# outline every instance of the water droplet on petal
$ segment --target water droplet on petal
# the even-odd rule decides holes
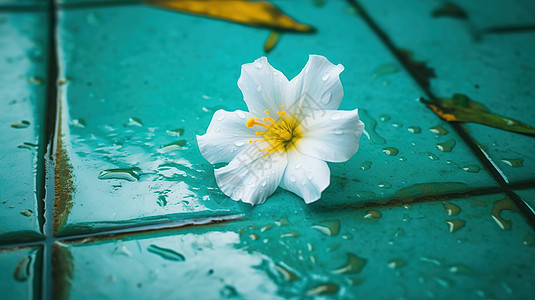
[[[296,180],[295,176],[293,175],[291,175],[289,179],[290,179],[291,182],[295,182]]]
[[[297,169],[301,168],[301,164],[296,164],[295,167],[295,169]]]
[[[220,127],[216,127],[215,130],[215,132],[219,132],[220,131]]]
[[[338,129],[334,131],[334,134],[339,135],[343,134],[343,131],[339,129]]]
[[[262,89],[262,86],[260,85],[258,85],[256,89],[259,93]]]
[[[325,93],[321,100],[322,102],[326,104],[330,102],[332,97],[332,93],[328,92],[326,93]]]
[[[244,112],[242,111],[236,111],[236,114],[239,118],[244,119],[246,118],[246,116]]]
[[[330,74],[326,72],[322,77],[323,82],[324,81],[327,81],[329,79],[330,75]]]
[[[340,113],[336,112],[335,112],[331,114],[330,119],[332,120],[336,120],[340,119],[341,115]]]
[[[257,69],[261,69],[263,66],[263,64],[259,62],[257,62],[256,61],[255,66]]]
[[[222,114],[220,114],[217,119],[219,121],[221,121],[226,117]]]
[[[266,180],[265,182],[264,180],[261,184],[262,187],[265,187],[267,184]]]
[[[246,143],[243,141],[235,141],[234,144],[235,146],[240,147],[244,145]]]

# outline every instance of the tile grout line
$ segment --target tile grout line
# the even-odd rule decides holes
[[[485,154],[471,138],[468,133],[464,130],[460,124],[450,122],[446,122],[451,126],[464,142],[471,150],[486,169],[503,190],[514,202],[519,208],[522,214],[531,226],[535,228],[535,215],[527,205],[520,197],[516,196],[506,181],[501,175],[492,162],[487,159]],[[389,37],[371,17],[360,3],[356,0],[347,0],[350,5],[355,8],[364,21],[383,43],[387,48],[404,68],[432,102],[436,102],[436,98],[429,88],[425,86],[422,82],[418,80],[416,75],[401,57],[395,45]]]
[[[55,158],[54,160],[55,145],[54,141],[57,118],[57,109],[58,93],[57,86],[58,74],[57,35],[57,16],[55,0],[49,0],[48,5],[48,24],[49,28],[48,45],[49,51],[48,56],[47,91],[47,97],[45,138],[47,150],[45,162],[44,186],[45,192],[44,199],[44,212],[43,216],[45,220],[43,231],[45,238],[43,245],[43,256],[42,263],[40,299],[52,299],[53,264],[52,259],[52,246],[54,242],[53,231],[54,200],[55,198],[54,172]]]

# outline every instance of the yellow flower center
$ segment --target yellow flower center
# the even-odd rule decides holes
[[[296,143],[302,136],[298,120],[291,116],[289,118],[284,110],[284,106],[281,106],[281,111],[277,111],[279,118],[276,122],[273,118],[269,116],[269,111],[266,110],[267,117],[262,118],[261,121],[258,117],[249,119],[246,124],[247,127],[251,128],[256,125],[265,128],[267,131],[256,132],[254,133],[262,138],[255,140],[251,140],[248,142],[252,143],[260,141],[264,141],[268,142],[269,146],[258,150],[261,152],[265,151],[266,153],[264,157],[272,153],[279,151],[287,151],[295,147]]]

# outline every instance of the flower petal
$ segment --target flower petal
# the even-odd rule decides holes
[[[283,152],[279,152],[268,155],[264,157],[265,152],[259,152],[259,147],[267,146],[267,143],[257,142],[250,145],[240,153],[226,166],[215,170],[215,175],[217,183],[223,193],[237,201],[241,199],[244,202],[254,205],[263,203],[278,187],[287,164],[287,155]]]
[[[249,140],[257,138],[255,131],[247,127],[246,123],[250,113],[239,111],[229,112],[222,110],[215,111],[215,113],[207,130],[207,133],[201,136],[197,136],[197,140],[200,151],[204,158],[212,164],[231,161],[238,153],[246,148],[249,144]]]
[[[262,57],[251,63],[242,65],[241,74],[238,80],[238,86],[242,92],[247,106],[250,112],[255,116],[265,116],[265,110],[275,113],[281,110],[281,105],[288,105],[284,102],[288,99],[289,82],[283,73],[277,70],[270,65],[266,57]]]
[[[321,111],[317,111],[310,115],[302,121],[301,126],[303,132],[303,136],[297,143],[296,147],[298,152],[323,160],[333,162],[341,162],[346,161],[354,155],[358,151],[360,137],[363,131],[364,125],[359,119],[358,110],[356,109],[352,111],[339,111],[333,110]]]
[[[304,199],[305,203],[309,204],[319,199],[323,190],[329,186],[330,182],[330,171],[326,162],[307,155],[302,154],[296,151],[288,151],[288,164],[284,173],[280,186],[285,189],[291,191]]]
[[[290,81],[290,88],[294,94],[293,98],[298,99],[298,107],[302,110],[337,110],[343,98],[343,89],[338,75],[345,69],[341,64],[335,65],[322,56],[316,55],[310,55],[307,63],[301,72],[294,78]]]

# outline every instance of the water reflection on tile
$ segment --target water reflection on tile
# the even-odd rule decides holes
[[[522,0],[512,1],[503,7],[500,1],[492,1],[487,5],[482,5],[477,1],[465,1],[457,5],[440,1],[409,1],[411,4],[388,1],[366,1],[362,2],[372,17],[390,37],[397,47],[411,50],[415,59],[425,63],[434,70],[435,78],[432,78],[430,88],[437,97],[446,98],[450,97],[455,93],[461,93],[478,102],[493,113],[535,126],[535,106],[531,87],[535,85],[533,73],[535,62],[531,53],[535,52],[535,34],[528,24],[533,23],[533,7]],[[465,129],[493,163],[507,182],[515,182],[533,179],[535,175],[535,157],[531,151],[532,137],[475,124],[465,124]]]
[[[375,209],[348,210],[326,213],[287,211],[275,214],[267,209],[251,212],[243,221],[139,235],[128,235],[102,240],[91,238],[78,243],[58,244],[55,249],[61,264],[71,265],[72,273],[66,274],[72,283],[59,292],[70,293],[71,298],[91,298],[125,292],[146,297],[159,297],[179,294],[187,298],[198,297],[217,298],[229,295],[246,298],[299,298],[318,295],[330,297],[353,298],[359,296],[379,298],[404,297],[408,298],[429,297],[445,298],[458,294],[496,298],[512,297],[519,298],[527,297],[534,291],[533,250],[522,241],[526,235],[533,236],[534,231],[518,213],[495,208],[508,201],[505,195],[498,194],[481,197],[417,204],[405,207],[386,207]],[[511,222],[511,228],[505,231],[495,220],[500,218]],[[481,245],[485,245],[485,251],[481,251]],[[61,281],[67,278],[53,278]]]
[[[0,249],[0,287],[3,292],[2,299],[38,299],[40,294],[41,264],[41,247],[31,247],[27,248]]]
[[[38,12],[28,13],[21,12],[15,13],[9,13],[1,12],[0,17],[0,42],[2,46],[0,50],[0,90],[3,100],[0,104],[0,171],[0,242],[34,239],[40,237],[39,220],[39,208],[43,193],[41,185],[44,167],[43,157],[44,149],[43,141],[46,85],[47,35],[47,14]]]

